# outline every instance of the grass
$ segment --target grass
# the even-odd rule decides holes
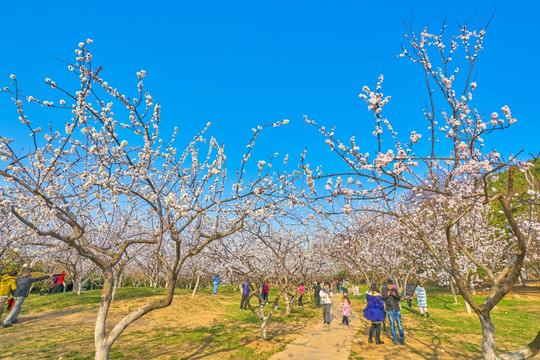
[[[294,307],[291,315],[286,315],[283,301],[269,324],[268,341],[259,341],[260,321],[251,311],[238,311],[240,296],[230,286],[221,288],[217,296],[212,296],[210,289],[201,289],[193,299],[189,290],[178,290],[173,303],[170,307],[152,312],[130,326],[113,346],[110,359],[176,359],[180,360],[209,359],[267,359],[273,354],[282,350],[304,330],[319,320],[321,313],[305,295],[305,306],[301,308]],[[0,340],[5,358],[29,359],[93,359],[93,328],[101,294],[99,290],[86,291],[80,296],[70,293],[47,295],[31,295],[24,304],[20,323],[9,329],[0,329]],[[476,314],[466,314],[463,300],[459,298],[460,304],[454,304],[452,296],[439,287],[429,287],[428,301],[431,317],[425,320],[420,316],[414,299],[412,314],[404,306],[402,313],[408,348],[401,348],[401,354],[408,354],[402,359],[477,359],[481,353],[481,328]],[[497,346],[499,351],[515,350],[534,338],[537,332],[540,318],[540,289],[536,288],[531,294],[517,297],[510,294],[491,313],[496,329]],[[127,313],[151,300],[163,298],[165,291],[159,288],[155,295],[150,288],[120,288],[111,308],[108,330]],[[381,358],[374,348],[366,345],[368,322],[357,335],[362,342],[355,342],[349,358],[356,360]],[[366,297],[351,297],[353,307],[361,316]],[[276,296],[275,290],[270,292],[270,301]],[[476,301],[483,301],[482,296],[476,296]],[[252,304],[256,305],[258,300],[252,299]],[[360,289],[365,294],[366,286]]]
[[[410,351],[418,356],[413,359],[449,359],[453,358],[464,359],[475,359],[481,356],[482,334],[481,325],[475,313],[467,315],[464,300],[458,295],[458,304],[454,304],[454,298],[443,289],[436,287],[431,287],[427,289],[430,317],[426,319],[421,317],[414,298],[413,303],[413,309],[410,313],[406,305],[402,306],[402,320],[406,336],[406,341],[411,344]],[[528,295],[515,297],[512,293],[503,298],[491,313],[495,328],[497,349],[500,352],[514,351],[530,342],[536,335],[539,330],[538,324],[540,319],[540,287],[526,289]],[[362,359],[370,348],[366,344],[354,344],[352,353],[349,359]],[[353,306],[361,316],[366,304],[365,297],[353,298]],[[367,341],[367,330],[369,326],[367,321],[358,336]],[[480,304],[486,296],[478,295],[473,298]],[[392,341],[387,337],[387,343]]]
[[[290,315],[285,314],[285,305],[282,300],[269,324],[268,341],[260,342],[260,320],[250,311],[238,311],[240,296],[229,285],[220,289],[218,296],[214,297],[209,289],[201,289],[193,299],[190,290],[177,289],[174,303],[166,309],[154,311],[131,325],[113,346],[110,359],[213,359],[266,359],[274,353],[280,351],[293,340],[306,324],[319,313],[310,303],[303,308],[295,307]],[[24,303],[20,324],[6,330],[0,329],[0,342],[7,349],[2,356],[23,359],[93,359],[93,328],[100,300],[101,290],[86,291],[80,296],[70,293],[63,293],[40,296],[32,294]],[[162,298],[165,292],[162,288],[155,295],[150,288],[120,288],[112,305],[108,326],[109,330],[120,317],[151,300]],[[270,291],[270,300],[275,297],[276,291]],[[257,300],[251,299],[252,306],[258,304]],[[269,304],[264,310],[269,311]]]

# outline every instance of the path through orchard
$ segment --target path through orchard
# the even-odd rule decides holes
[[[315,326],[303,335],[292,342],[282,351],[272,356],[269,360],[310,359],[316,360],[320,359],[329,360],[347,360],[351,351],[352,345],[358,331],[364,325],[360,320],[358,313],[351,309],[350,326],[343,326],[339,325],[342,319],[341,307],[340,303],[333,303],[331,309],[331,324],[327,325],[323,323],[321,309],[321,320],[319,324]]]

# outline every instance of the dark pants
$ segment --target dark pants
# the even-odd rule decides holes
[[[374,334],[375,336],[376,343],[380,341],[381,325],[381,323],[379,322],[371,322],[371,326],[369,332],[369,341],[372,341],[373,337]]]
[[[331,316],[330,311],[331,304],[323,304],[322,306],[323,312],[323,316],[324,322],[329,324],[331,320]]]
[[[298,306],[303,306],[302,297],[303,299],[303,294],[301,295],[300,296],[298,300]]]
[[[410,310],[412,309],[412,299],[407,299],[407,303]]]
[[[320,306],[320,296],[316,296],[314,297],[316,308],[319,308]]]
[[[268,293],[263,293],[263,300],[266,302],[264,303],[268,303]]]
[[[242,294],[241,302],[240,306],[240,310],[241,309],[245,310],[247,308],[249,301],[249,294]]]
[[[344,324],[348,326],[349,325],[349,321],[348,316],[346,316],[344,315],[342,320],[342,324]]]

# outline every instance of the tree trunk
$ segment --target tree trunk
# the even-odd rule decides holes
[[[192,293],[192,297],[194,297],[198,288],[199,283],[200,279],[200,275],[198,272],[195,285]]]
[[[539,353],[540,349],[540,330],[537,335],[533,341],[529,344],[523,348],[516,352],[508,354],[502,354],[498,356],[498,360],[515,360],[513,359],[519,360],[530,359],[534,357],[535,355]]]
[[[465,301],[466,310],[468,314],[471,314],[472,312],[471,307],[467,301]]]
[[[497,358],[495,344],[495,335],[494,326],[489,313],[480,313],[478,314],[482,327],[482,331],[483,335],[482,346],[483,360],[496,360]]]
[[[450,287],[454,300],[454,304],[458,304],[457,294],[456,294],[454,285],[452,280],[450,280]]]
[[[114,282],[111,297],[111,301],[114,301],[115,297],[119,284],[119,278],[117,275],[114,279]]]
[[[262,340],[266,340],[267,332],[267,326],[269,318],[267,315],[261,323],[261,330],[260,339]]]
[[[94,333],[95,343],[95,360],[109,360],[109,354],[112,343],[107,341],[106,332],[106,322],[108,313],[112,299],[113,285],[113,276],[112,269],[108,271],[104,271],[104,280],[101,298],[101,301],[96,320]]]
[[[294,302],[294,297],[290,297],[290,296],[286,294],[285,296],[286,304],[286,315],[289,315],[291,312]]]

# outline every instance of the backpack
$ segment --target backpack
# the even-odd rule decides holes
[[[13,298],[11,298],[7,300],[7,311],[11,311],[14,305],[15,301]]]
[[[52,280],[53,283],[57,283],[59,276],[60,275],[53,275]]]

